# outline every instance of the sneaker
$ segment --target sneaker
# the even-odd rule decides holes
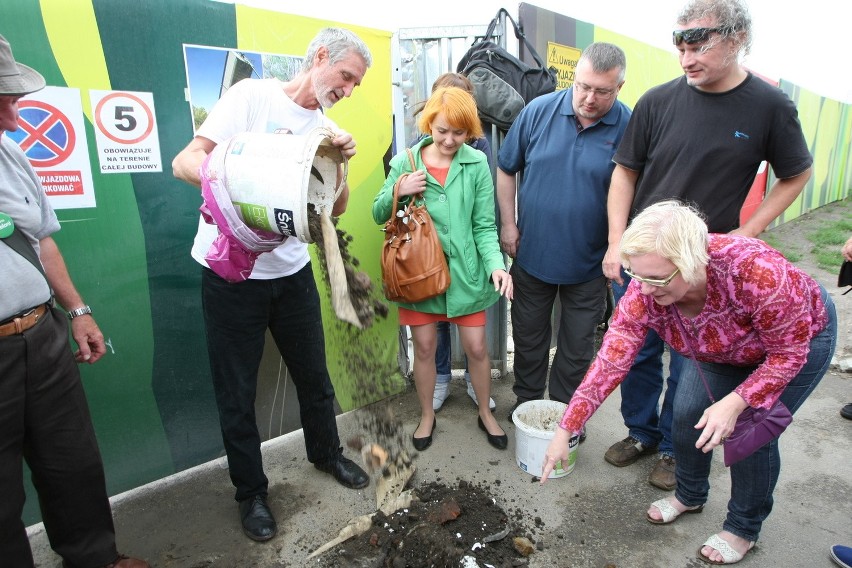
[[[623,440],[612,445],[606,452],[604,457],[607,462],[617,467],[624,467],[633,463],[640,457],[644,455],[649,455],[656,452],[656,446],[650,447],[646,447],[639,441],[631,436],[629,436]]]
[[[840,545],[833,545],[830,550],[830,556],[833,561],[843,568],[852,568],[852,548]]]
[[[852,420],[852,403],[850,403],[845,405],[845,406],[841,408],[840,413],[843,418]]]
[[[470,381],[471,380],[467,380],[467,393],[474,403],[474,404],[478,406],[478,401],[474,390]],[[489,407],[492,411],[496,409],[496,404],[493,398],[489,397]]]
[[[433,394],[433,410],[438,411],[442,406],[449,394],[450,381],[442,382],[436,382]]]
[[[675,490],[677,483],[675,473],[675,460],[672,456],[661,454],[660,458],[650,474],[648,480],[650,484],[660,489],[668,491]]]

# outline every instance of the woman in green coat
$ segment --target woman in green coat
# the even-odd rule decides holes
[[[422,193],[440,238],[450,268],[451,284],[445,294],[414,304],[399,303],[400,324],[410,326],[414,347],[414,380],[421,408],[421,420],[413,435],[414,448],[421,451],[429,447],[436,424],[432,401],[436,377],[435,358],[437,321],[448,321],[457,325],[461,342],[467,356],[472,384],[479,403],[478,423],[492,446],[502,449],[507,447],[508,439],[489,409],[491,365],[486,343],[485,310],[503,295],[512,299],[512,280],[505,268],[496,230],[493,182],[485,155],[464,143],[472,137],[482,137],[482,130],[473,96],[460,88],[439,88],[431,95],[420,115],[418,126],[427,136],[413,147],[416,169],[413,173],[406,153],[397,154],[390,162],[390,174],[374,201],[372,213],[375,221],[381,225],[390,218],[393,201],[393,187],[402,173],[411,173],[400,184],[399,197]]]

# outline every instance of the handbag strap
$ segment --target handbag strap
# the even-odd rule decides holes
[[[534,60],[541,69],[547,69],[546,65],[530,42],[526,37],[522,30],[505,8],[500,8],[494,19],[490,22],[482,41],[487,41],[494,36],[494,32],[501,15],[504,15],[512,24],[516,38],[522,41],[530,53]]]
[[[671,308],[673,316],[682,334],[684,342],[689,348],[691,354],[691,358],[695,364],[698,374],[702,381],[711,403],[715,403],[716,401],[711,392],[709,385],[697,360],[692,344],[687,335],[679,314],[673,305]]]
[[[403,173],[397,180],[393,187],[393,203],[389,221],[392,221],[397,212],[399,195],[398,197],[400,183],[408,173]],[[410,148],[406,148],[406,152],[412,169],[412,174],[416,169],[416,163],[412,152]],[[417,196],[422,199],[423,197],[422,193],[418,193]]]

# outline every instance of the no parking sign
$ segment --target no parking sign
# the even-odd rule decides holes
[[[84,123],[79,89],[59,87],[47,87],[20,100],[18,104],[19,110],[18,130],[7,133],[22,149],[39,177],[54,208],[58,209],[95,207],[95,197],[88,155],[88,147]]]
[[[100,162],[100,169],[103,174],[118,173],[162,172],[162,164],[152,94],[139,92],[90,90],[90,96],[95,123],[95,130]]]

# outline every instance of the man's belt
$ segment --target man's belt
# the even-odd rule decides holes
[[[40,321],[47,311],[47,304],[42,304],[8,320],[7,323],[0,324],[0,337],[10,336],[20,334],[36,325]]]

